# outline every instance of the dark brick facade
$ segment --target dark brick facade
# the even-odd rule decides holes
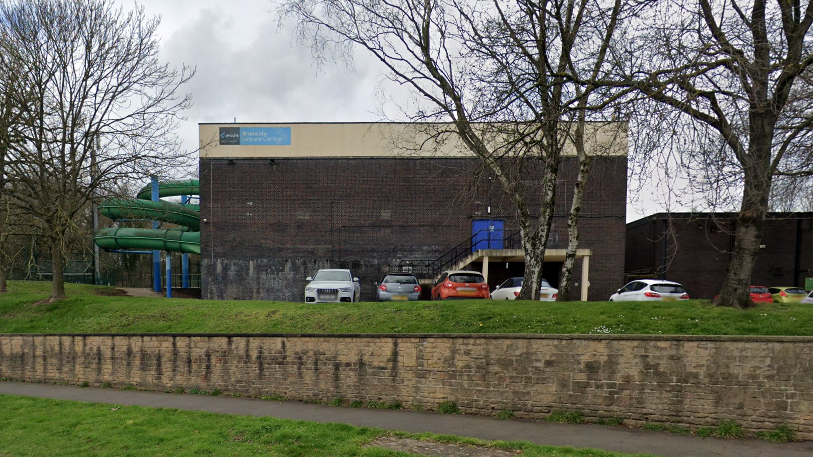
[[[320,268],[351,268],[361,281],[363,300],[374,299],[374,284],[382,273],[397,267],[401,259],[434,259],[470,236],[473,218],[505,219],[506,233],[516,230],[512,208],[476,159],[450,158],[370,158],[220,159],[200,158],[202,241],[203,297],[217,299],[251,299],[301,301],[306,278]],[[583,207],[581,227],[582,247],[592,249],[590,298],[605,300],[623,279],[623,265],[627,158],[619,156],[596,158]],[[555,228],[549,248],[566,248],[566,218],[578,161],[568,157],[562,164]],[[541,165],[525,167],[525,185],[531,187],[540,183]],[[498,265],[491,265],[490,274],[499,279]],[[538,201],[532,201],[532,212],[538,213]]]
[[[627,231],[625,272],[628,278],[642,278],[647,277],[664,278],[682,283],[693,298],[713,298],[719,291],[723,281],[736,234],[735,216],[731,214],[719,214],[715,215],[678,213],[666,214],[660,213],[628,224]],[[805,286],[805,278],[813,276],[813,213],[769,213],[761,248],[753,271],[752,284],[768,286]]]

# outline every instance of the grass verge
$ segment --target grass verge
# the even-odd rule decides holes
[[[524,442],[488,442],[445,435],[392,433],[381,429],[363,428],[340,424],[320,424],[308,422],[216,414],[204,412],[84,403],[69,401],[0,395],[0,451],[0,455],[29,456],[147,456],[170,455],[174,456],[225,455],[251,456],[255,455],[296,457],[303,456],[344,456],[391,457],[411,455],[382,449],[365,447],[366,443],[384,435],[394,435],[438,442],[466,444],[521,451],[524,457],[623,457],[629,455],[595,450],[532,445]]]
[[[33,305],[46,298],[50,289],[50,282],[10,281],[8,294],[0,295],[0,333],[369,333],[498,333],[521,334],[673,334],[696,335],[813,335],[813,305],[764,305],[743,311],[711,306],[708,301],[626,303],[592,302],[547,303],[523,301],[502,302],[475,300],[440,302],[317,304],[252,301],[230,301],[127,297],[112,295],[111,288],[68,284],[67,291],[70,298],[53,304]]]

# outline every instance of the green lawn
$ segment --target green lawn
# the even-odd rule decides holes
[[[271,456],[363,456],[376,457],[413,455],[364,446],[378,437],[395,434],[381,429],[363,428],[340,424],[320,424],[300,421],[217,414],[202,412],[100,404],[0,395],[0,456],[198,456],[202,455]],[[623,457],[627,455],[602,451],[533,445],[525,442],[484,442],[476,440],[426,434],[414,435],[399,433],[396,435],[444,442],[486,446],[508,450],[522,450],[523,457]]]
[[[113,289],[106,287],[67,285],[67,292],[70,298],[53,304],[35,304],[48,296],[51,283],[11,281],[8,294],[0,295],[0,333],[135,333],[140,332],[211,333],[520,333],[543,334],[655,334],[722,335],[813,335],[813,305],[764,305],[744,311],[711,306],[708,301],[625,303],[595,302],[543,303],[539,302],[477,301],[314,304],[255,301],[226,301],[105,296]]]

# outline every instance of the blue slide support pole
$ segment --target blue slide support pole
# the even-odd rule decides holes
[[[165,257],[166,263],[166,292],[167,290],[166,298],[172,298],[171,274],[171,256],[168,251]]]
[[[153,258],[153,265],[154,287],[154,292],[161,292],[161,250],[152,250]],[[153,176],[151,179],[151,201],[159,201],[159,186],[157,178]],[[158,229],[160,225],[159,221],[152,221],[152,229]]]
[[[183,253],[181,257],[182,263],[182,288],[189,288],[189,258],[187,253]],[[186,204],[190,202],[190,197],[185,195],[181,197],[181,203]]]
[[[182,284],[183,288],[189,288],[189,261],[187,253],[182,253]]]

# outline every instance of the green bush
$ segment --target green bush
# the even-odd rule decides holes
[[[615,426],[617,427],[623,425],[623,419],[615,417],[610,417],[608,418],[599,418],[595,423],[599,425]]]
[[[758,437],[765,440],[780,443],[789,442],[794,440],[795,438],[793,430],[784,425],[782,425],[777,427],[774,431],[764,432],[758,433]]]
[[[696,431],[696,435],[700,437],[706,437],[713,436],[714,434],[714,429],[710,427],[701,427]]]
[[[551,412],[549,416],[546,419],[547,422],[560,423],[581,424],[585,422],[584,416],[581,412],[573,411],[565,411],[557,410]]]
[[[451,401],[447,401],[439,404],[437,410],[439,413],[446,414],[458,414],[461,412],[455,402]]]
[[[740,425],[733,421],[722,421],[716,428],[714,432],[715,436],[723,438],[741,438],[745,437],[745,433]]]
[[[514,418],[515,416],[514,412],[510,410],[504,410],[499,412],[497,418],[506,420]]]

